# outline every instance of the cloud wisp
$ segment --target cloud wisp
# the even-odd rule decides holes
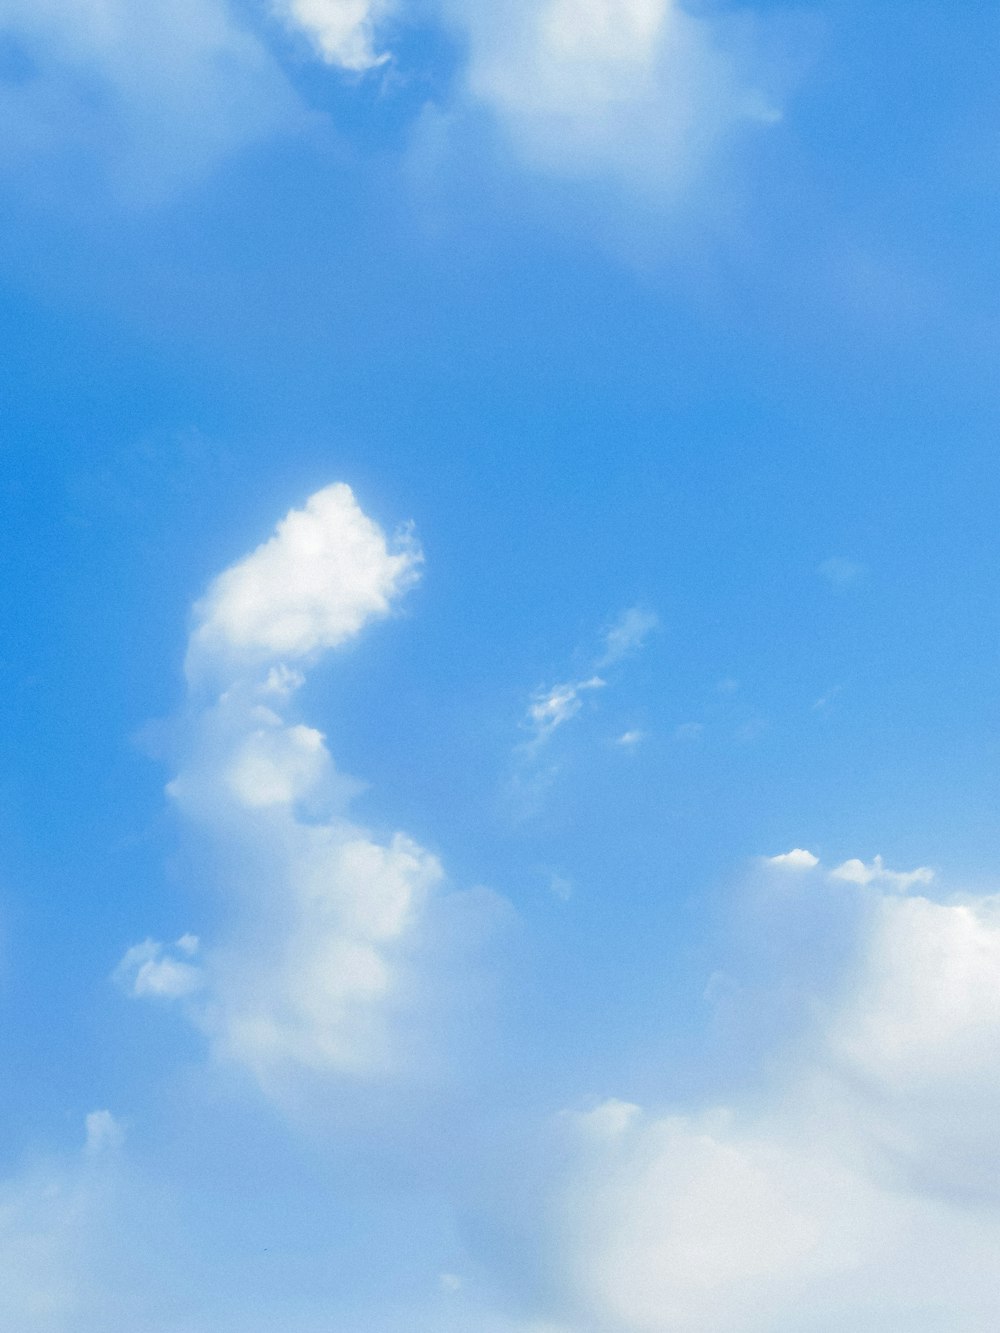
[[[585,694],[606,688],[608,681],[599,673],[619,664],[625,659],[640,650],[659,622],[655,614],[643,608],[633,607],[625,610],[603,635],[603,649],[593,662],[591,672],[580,678],[536,689],[526,711],[525,724],[531,733],[531,739],[520,749],[530,755],[536,753],[558,729],[579,715],[583,707]],[[641,739],[641,732],[632,729],[620,743],[631,745]]]
[[[217,577],[196,607],[187,661],[192,707],[185,724],[181,768],[167,788],[177,809],[211,846],[226,907],[227,937],[204,949],[191,934],[168,947],[150,939],[128,950],[115,976],[133,997],[179,1001],[210,1038],[217,1054],[249,1068],[266,1089],[297,1071],[366,1075],[394,1067],[402,1058],[396,1025],[407,1025],[415,982],[411,964],[428,900],[443,882],[438,859],[402,832],[380,841],[348,818],[347,808],[359,785],[337,773],[323,734],[292,716],[304,671],[323,653],[345,645],[373,620],[385,616],[418,576],[422,554],[406,528],[391,542],[361,510],[348,486],[333,484],[287,515],[269,541]]]

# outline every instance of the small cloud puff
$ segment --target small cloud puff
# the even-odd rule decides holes
[[[534,731],[536,742],[544,741],[558,728],[577,715],[582,707],[582,694],[605,687],[606,682],[597,675],[585,680],[563,683],[546,690],[537,692],[528,708],[528,721]]]
[[[625,610],[605,635],[605,651],[596,664],[598,669],[613,665],[640,649],[650,634],[660,623],[655,613],[638,607],[634,607]]]
[[[934,871],[928,867],[919,867],[911,871],[899,872],[888,869],[880,855],[876,855],[870,863],[865,863],[857,858],[849,859],[828,872],[828,877],[831,881],[854,884],[863,887],[872,886],[902,894],[914,886],[930,884],[934,879]],[[805,871],[814,869],[820,865],[819,858],[806,849],[796,848],[786,853],[763,858],[764,864],[777,869],[792,871]]]
[[[124,1126],[107,1109],[90,1112],[85,1119],[85,1129],[86,1133],[85,1152],[88,1157],[99,1156],[120,1148],[124,1142],[125,1136]]]
[[[291,511],[278,525],[273,537],[216,578],[195,608],[195,624],[187,659],[188,678],[195,681],[207,672],[224,672],[233,680],[249,669],[271,667],[270,680],[291,661],[307,661],[355,636],[369,620],[388,615],[392,601],[417,580],[423,555],[409,531],[403,530],[391,550],[381,529],[362,512],[349,486],[335,483],[311,496],[303,509]]]
[[[197,937],[186,933],[171,946],[149,939],[129,948],[113,974],[113,980],[131,996],[138,998],[180,999],[194,994],[203,984],[202,969],[190,961],[198,952],[199,944]]]
[[[782,870],[799,871],[810,870],[819,865],[819,859],[808,850],[797,848],[786,853],[764,858],[765,864]]]
[[[880,855],[876,855],[871,863],[867,864],[856,858],[851,859],[830,871],[830,879],[864,886],[871,885],[883,886],[900,893],[905,892],[915,885],[926,885],[934,880],[934,871],[928,867],[920,867],[908,872],[898,872],[887,869]]]
[[[390,58],[387,53],[378,53],[375,48],[375,31],[378,23],[392,7],[386,0],[279,0],[279,8],[289,26],[302,30],[324,62],[355,73],[363,73],[386,63]]]
[[[756,1333],[801,1327],[803,1309],[810,1328],[931,1329],[943,1312],[950,1327],[993,1328],[1000,1318],[997,1281],[1000,1238],[1000,1158],[995,1135],[1000,1095],[1000,902],[987,896],[943,903],[918,895],[900,897],[879,863],[864,868],[872,893],[837,986],[816,1009],[810,1039],[792,1044],[772,1083],[733,1104],[697,1112],[653,1113],[617,1098],[556,1119],[562,1150],[544,1206],[552,1227],[545,1262],[565,1282],[573,1326],[651,1333],[727,1328]],[[797,848],[768,862],[814,869],[818,858]]]

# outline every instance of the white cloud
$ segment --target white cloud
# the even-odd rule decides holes
[[[562,1117],[556,1182],[542,1210],[553,1222],[544,1254],[570,1325],[610,1333],[702,1333],[730,1327],[745,1333],[821,1333],[836,1327],[875,1333],[894,1327],[913,1333],[990,1328],[1000,1320],[1000,1151],[994,1130],[1000,1113],[1000,899],[902,897],[872,881],[852,884],[860,912],[854,950],[832,992],[810,1001],[815,1025],[790,1048],[783,1068],[771,1060],[771,1086],[716,1110],[663,1115],[612,1098],[587,1113]],[[802,903],[815,902],[824,882],[813,880]]]
[[[272,538],[215,579],[196,611],[187,667],[199,701],[186,725],[183,763],[167,789],[182,814],[209,839],[227,909],[226,936],[194,963],[197,941],[187,936],[170,949],[149,940],[129,950],[115,975],[133,995],[182,999],[192,1019],[208,1033],[218,1054],[250,1068],[265,1088],[276,1089],[295,1071],[371,1073],[397,1064],[405,1057],[397,1031],[414,1000],[413,962],[427,901],[444,878],[437,858],[401,832],[381,841],[348,819],[346,807],[360,785],[338,774],[322,733],[288,716],[304,677],[288,663],[307,664],[389,612],[393,602],[416,579],[421,555],[407,534],[392,549],[377,525],[362,513],[349,487],[337,484],[319,492],[282,520]],[[211,682],[220,693],[204,703],[203,690]]]
[[[535,743],[546,740],[554,731],[579,713],[583,704],[582,695],[590,691],[603,688],[607,683],[597,675],[588,679],[563,683],[537,692],[529,705],[527,715],[529,724],[534,733]]]
[[[616,740],[616,744],[628,749],[633,749],[645,739],[645,732],[639,729],[631,729],[621,734]]]
[[[87,1155],[94,1156],[113,1151],[124,1143],[125,1133],[123,1125],[107,1109],[90,1112],[85,1119],[86,1140],[85,1149]]]
[[[689,14],[676,0],[505,0],[483,7],[466,0],[447,0],[447,9],[468,34],[470,59],[467,76],[470,95],[491,111],[520,154],[531,165],[559,175],[580,178],[609,176],[627,180],[632,186],[658,192],[681,187],[702,164],[719,140],[742,123],[770,123],[779,117],[776,103],[761,90],[763,75],[741,29],[723,19]]]
[[[777,868],[795,871],[809,870],[816,867],[819,863],[819,859],[808,850],[797,848],[785,853],[765,858],[766,864]]]
[[[376,48],[376,27],[394,6],[386,0],[278,0],[278,8],[290,25],[300,28],[308,37],[321,57],[327,62],[358,73],[373,69],[389,60],[388,53],[379,53]]]
[[[593,663],[593,672],[589,676],[536,690],[527,708],[527,725],[534,735],[528,745],[520,747],[522,753],[535,754],[553,732],[578,715],[583,707],[583,694],[605,688],[608,682],[598,672],[616,665],[642,647],[649,634],[658,625],[658,618],[650,611],[634,607],[626,609],[603,635],[603,650]],[[640,731],[629,731],[619,738],[619,744],[633,746],[643,737]]]
[[[605,635],[605,652],[595,665],[600,669],[613,665],[640,649],[649,635],[659,625],[658,617],[653,613],[638,607],[626,609]]]
[[[33,172],[46,178],[38,186],[51,192],[54,171],[62,182],[108,179],[127,197],[144,202],[196,176],[225,154],[294,123],[303,117],[295,96],[272,58],[254,35],[239,26],[223,0],[23,0],[0,0],[0,29],[23,55],[27,77],[0,82],[0,168],[16,166],[23,193]],[[97,170],[71,174],[62,165],[71,157]]]
[[[289,661],[307,661],[355,636],[369,620],[388,614],[392,602],[416,581],[422,556],[412,536],[404,529],[391,549],[379,527],[361,511],[348,485],[334,484],[312,495],[302,510],[292,510],[279,524],[273,537],[216,579],[194,609],[196,621],[188,656],[188,672],[193,678],[208,667],[236,676],[246,669],[272,664],[286,672]],[[294,689],[294,677],[279,678],[279,690]]]
[[[916,885],[930,884],[934,878],[934,871],[928,867],[919,867],[912,871],[898,872],[887,869],[880,855],[876,855],[871,863],[867,864],[856,858],[850,859],[830,871],[830,879],[861,885],[880,885],[902,893]]]
[[[131,995],[138,998],[161,997],[165,999],[177,999],[191,995],[201,987],[203,980],[201,968],[187,961],[197,953],[198,941],[194,936],[184,935],[173,947],[148,939],[128,950],[114,973],[114,980]]]

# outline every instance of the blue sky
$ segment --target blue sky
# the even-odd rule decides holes
[[[0,651],[0,1323],[20,1333],[665,1333],[983,1330],[997,1325],[1000,1166],[992,1129],[1000,1109],[996,383],[997,15],[938,3],[597,0],[0,0],[0,323],[2,640]]]

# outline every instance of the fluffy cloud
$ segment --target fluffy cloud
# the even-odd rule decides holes
[[[417,579],[421,555],[409,532],[400,533],[392,550],[380,529],[361,511],[348,485],[334,484],[311,496],[302,510],[292,511],[282,520],[272,538],[218,577],[195,608],[196,623],[187,660],[190,677],[213,665],[231,675],[264,665],[287,673],[288,662],[307,660],[354,637],[368,621],[388,614],[392,602]],[[270,676],[272,684],[295,687],[294,676]]]
[[[551,1203],[550,1262],[561,1289],[561,1305],[570,1323],[608,1333],[703,1333],[724,1327],[764,1333],[849,1327],[869,1333],[897,1327],[912,1333],[993,1327],[1000,1318],[1000,1158],[994,1131],[1000,1111],[1000,902],[992,898],[935,900],[876,884],[845,881],[857,897],[859,927],[852,955],[833,994],[814,998],[815,1024],[809,1039],[798,1043],[766,1094],[701,1113],[657,1115],[616,1099],[561,1120],[562,1173]],[[824,884],[815,878],[801,890],[812,899]],[[772,857],[775,872],[788,865]]]
[[[411,964],[426,902],[443,879],[439,860],[403,833],[379,841],[348,818],[347,807],[359,785],[337,773],[323,733],[289,716],[304,678],[291,664],[307,664],[383,615],[418,575],[420,551],[406,532],[393,547],[343,484],[320,491],[283,519],[272,538],[217,578],[196,608],[187,667],[197,703],[184,729],[183,763],[167,789],[182,814],[207,836],[226,898],[229,934],[194,961],[199,942],[188,935],[169,948],[149,940],[128,950],[115,976],[131,995],[181,999],[221,1055],[249,1067],[265,1087],[277,1086],[290,1071],[370,1073],[393,1065],[403,1056],[393,1023],[405,1023],[414,983]]]
[[[393,7],[387,0],[281,0],[280,9],[289,24],[299,28],[307,35],[322,58],[328,63],[359,73],[375,68],[389,59],[388,53],[378,53],[375,43],[376,26]]]
[[[640,649],[659,621],[655,614],[641,608],[627,608],[603,635],[604,647],[593,662],[593,673],[585,677],[536,690],[528,706],[526,721],[528,729],[532,732],[532,740],[520,750],[533,756],[554,731],[581,713],[586,693],[604,688],[608,682],[596,672],[614,666]],[[643,737],[640,731],[632,730],[620,737],[619,743],[627,746],[636,744]]]
[[[903,892],[916,885],[930,884],[935,876],[933,870],[928,867],[920,867],[910,872],[895,872],[886,868],[881,855],[876,855],[872,862],[867,864],[856,858],[852,858],[830,871],[830,879],[861,885],[875,884]]]
[[[742,123],[770,123],[779,116],[773,99],[762,91],[762,77],[739,29],[721,19],[690,14],[675,0],[507,0],[488,6],[450,0],[447,9],[468,32],[470,53],[468,85],[471,96],[491,111],[520,154],[532,165],[559,175],[582,178],[611,175],[656,192],[682,186],[723,136]]]
[[[180,938],[173,947],[149,939],[129,949],[116,970],[114,978],[128,993],[137,998],[156,997],[176,999],[193,994],[202,985],[202,974],[199,967],[190,961],[198,951],[197,937],[187,935]]]
[[[765,858],[766,864],[776,868],[797,871],[811,870],[820,864],[818,858],[808,850],[797,848],[785,853]]]

